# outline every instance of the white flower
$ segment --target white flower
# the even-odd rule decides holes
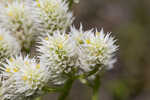
[[[21,56],[18,56],[7,59],[6,63],[3,63],[3,66],[5,67],[1,67],[2,72],[1,72],[3,76],[5,79],[2,84],[0,91],[0,96],[1,100],[9,100],[7,99],[16,100],[23,100],[23,98],[26,98],[31,96],[41,91],[42,91],[43,86],[48,83],[49,77],[49,72],[48,67],[41,63],[36,63],[35,59],[30,59],[28,56],[24,58]]]
[[[33,40],[34,40],[34,35],[38,33],[37,32],[36,26],[33,22],[32,17],[31,19],[30,7],[27,2],[16,0],[12,1],[14,2],[8,3],[7,2],[7,6],[1,6],[0,17],[0,26],[1,26],[7,30],[9,30],[13,36],[15,36],[20,43],[23,47],[21,48],[29,49]]]
[[[113,57],[114,57],[114,53],[115,53],[118,47],[118,46],[114,44],[116,41],[111,35],[110,37],[110,33],[106,34],[105,35],[103,30],[102,29],[99,33],[98,31],[94,32],[92,31],[94,30],[87,31],[83,31],[82,26],[81,26],[80,30],[78,30],[72,27],[71,30],[70,34],[72,34],[72,40],[74,40],[76,41],[76,45],[78,49],[78,53],[80,62],[81,63],[80,67],[86,72],[88,72],[98,68],[98,69],[100,68],[101,70],[101,66],[105,65],[108,68],[112,67],[115,60]]]
[[[62,32],[66,30],[67,30],[67,29],[72,23],[74,18],[72,17],[72,13],[68,11],[69,9],[68,10],[68,5],[65,0],[36,0],[34,3],[33,9],[32,12],[33,16],[33,20],[39,25],[40,25],[39,30],[43,32],[41,33],[46,33],[53,34],[54,31],[58,30]]]
[[[63,78],[65,77],[69,77],[69,76],[73,75],[77,68],[77,54],[74,47],[75,44],[72,41],[69,35],[64,33],[65,34],[61,34],[58,30],[57,32],[55,32],[53,36],[49,35],[47,35],[47,37],[40,42],[41,45],[38,50],[41,54],[40,58],[42,62],[49,66],[51,73],[52,78],[53,76],[53,82],[57,84],[63,82]],[[62,77],[62,81],[61,80]]]
[[[13,36],[11,36],[10,32],[9,32],[4,29],[0,28],[0,61],[4,61],[4,59],[10,57],[11,55],[15,55],[20,53],[20,50],[21,48],[19,44]]]

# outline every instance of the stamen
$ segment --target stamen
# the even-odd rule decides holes
[[[13,62],[13,58],[10,58],[9,61],[12,62]]]
[[[45,40],[48,40],[50,38],[46,37]]]
[[[38,70],[40,68],[40,64],[37,64],[36,67]]]
[[[10,72],[10,68],[6,68],[6,72]]]
[[[25,81],[28,79],[27,76],[23,76],[22,79]]]
[[[0,41],[3,40],[3,36],[0,35]]]
[[[18,72],[20,70],[18,68],[14,68],[13,70],[14,72]]]

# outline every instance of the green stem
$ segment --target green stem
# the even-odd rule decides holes
[[[72,85],[74,81],[74,79],[68,79],[64,86],[64,91],[63,89],[62,93],[58,99],[59,100],[66,100],[67,96],[68,96],[70,91],[72,87]]]
[[[101,76],[97,75],[94,81],[94,84],[92,88],[93,90],[92,100],[99,100],[99,95],[100,81],[100,77]]]
[[[39,97],[34,100],[42,100],[42,97]]]
[[[54,88],[50,87],[46,86],[48,87],[45,86],[43,89],[44,92],[47,93],[54,93],[63,91],[62,87]]]
[[[69,8],[71,9],[73,4],[73,0],[69,0]]]
[[[98,90],[97,89],[93,89],[93,91],[92,100],[98,100]]]

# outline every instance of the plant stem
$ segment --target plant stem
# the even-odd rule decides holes
[[[73,0],[69,0],[69,8],[71,9],[72,8]]]
[[[48,87],[45,86],[43,89],[44,92],[47,93],[52,93],[61,92],[63,90],[62,87],[54,88],[50,87],[46,86]]]
[[[92,100],[98,100],[98,91],[95,89],[93,89],[93,93]]]
[[[42,97],[39,97],[34,100],[42,100]]]
[[[98,75],[96,75],[96,78],[94,80],[94,84],[92,88],[93,90],[92,100],[99,100],[99,95],[100,81],[100,76]]]
[[[68,96],[70,91],[72,87],[72,85],[74,81],[74,79],[68,79],[64,86],[64,91],[63,89],[62,93],[58,99],[59,100],[66,100],[67,96]]]

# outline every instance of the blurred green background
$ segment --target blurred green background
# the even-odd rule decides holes
[[[99,29],[104,28],[105,32],[113,32],[112,36],[113,35],[118,39],[117,43],[120,47],[117,53],[118,61],[112,70],[107,71],[104,75],[102,79],[102,86],[99,93],[100,97],[99,100],[150,100],[150,44],[150,0],[80,0],[80,2],[78,5],[74,5],[73,9],[76,19],[74,23],[76,27],[79,27],[79,24],[82,23],[85,30],[97,27]],[[92,91],[87,87],[83,85],[78,82],[75,82],[68,100],[90,100]],[[53,94],[45,96],[44,100],[57,100],[58,94]]]

